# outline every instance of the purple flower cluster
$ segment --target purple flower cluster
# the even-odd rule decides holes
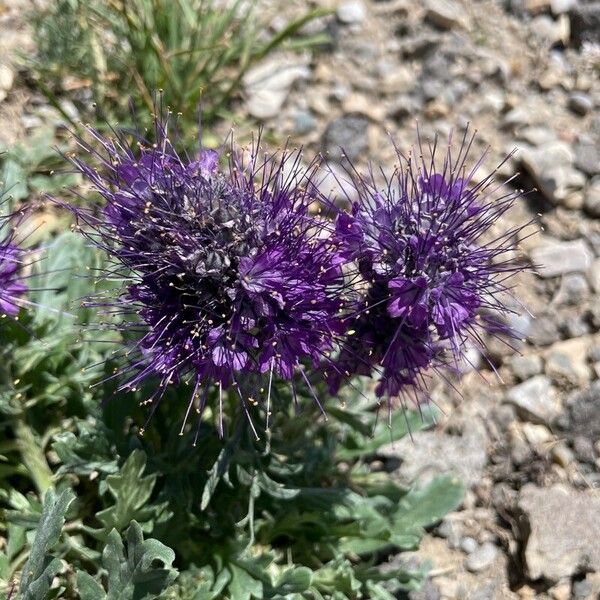
[[[9,242],[0,242],[0,317],[16,317],[20,310],[22,303],[22,299],[27,289],[20,276],[20,272],[22,264],[22,250],[14,244]]]
[[[503,312],[508,277],[522,268],[511,257],[521,229],[490,236],[490,228],[518,197],[517,191],[501,196],[493,186],[493,175],[475,180],[482,159],[467,171],[467,157],[473,139],[463,138],[456,158],[450,148],[439,165],[434,146],[425,160],[422,148],[418,161],[398,155],[400,166],[383,187],[352,172],[358,198],[348,213],[337,209],[317,191],[318,163],[302,168],[300,152],[260,158],[258,143],[246,153],[230,150],[228,168],[220,168],[220,155],[206,149],[193,159],[178,153],[169,140],[164,122],[157,124],[155,143],[140,141],[132,148],[121,135],[108,139],[92,131],[96,146],[82,145],[100,164],[98,169],[81,159],[71,158],[75,166],[104,198],[105,207],[100,215],[70,207],[87,226],[84,232],[113,258],[110,275],[126,282],[118,299],[109,300],[107,305],[125,317],[118,327],[135,341],[127,351],[129,375],[122,388],[135,389],[150,376],[158,376],[160,384],[149,400],[153,413],[168,385],[184,381],[193,383],[192,402],[201,415],[211,387],[235,389],[247,413],[249,405],[265,405],[268,414],[272,379],[301,380],[313,391],[306,372],[324,377],[335,394],[342,382],[355,375],[378,376],[377,395],[395,397],[407,387],[423,388],[426,371],[454,365],[462,357],[468,339],[481,341],[481,333],[513,335],[496,315]],[[334,212],[334,220],[324,218],[312,209],[321,202]]]
[[[27,287],[23,281],[22,272],[24,251],[15,242],[14,235],[19,215],[13,214],[0,214],[0,318],[17,317],[23,302]],[[4,201],[0,197],[0,210]]]
[[[104,213],[99,217],[74,209],[91,228],[93,239],[115,259],[112,275],[127,280],[117,306],[124,315],[134,313],[137,320],[128,321],[137,335],[132,372],[123,387],[134,389],[150,375],[158,375],[161,385],[149,402],[156,406],[166,385],[193,380],[198,411],[203,411],[211,382],[221,390],[235,387],[244,405],[268,402],[273,376],[289,381],[298,376],[305,379],[304,368],[317,368],[335,346],[336,337],[343,333],[344,282],[341,259],[330,236],[331,222],[313,215],[309,209],[319,197],[311,178],[317,167],[300,168],[300,154],[285,152],[282,157],[259,157],[258,145],[249,151],[250,159],[232,151],[228,170],[220,170],[217,152],[204,150],[196,160],[180,156],[169,141],[164,126],[157,127],[158,141],[133,150],[121,139],[111,140],[95,135],[103,150],[101,172],[75,158],[72,162],[105,199]],[[268,391],[261,390],[263,376],[269,380]]]
[[[499,318],[506,313],[507,278],[523,268],[513,259],[522,226],[493,236],[489,230],[521,194],[514,191],[499,196],[491,174],[474,182],[483,158],[467,171],[468,151],[474,139],[465,136],[455,157],[450,146],[440,165],[433,146],[425,159],[423,148],[419,147],[418,161],[398,153],[399,166],[381,191],[372,179],[356,177],[358,197],[350,212],[339,214],[336,223],[336,236],[340,242],[342,257],[357,264],[364,290],[363,297],[353,316],[350,326],[352,333],[342,346],[339,358],[340,369],[330,378],[330,388],[335,393],[341,381],[340,373],[369,375],[379,371],[378,396],[398,396],[406,386],[425,388],[423,376],[430,368],[453,367],[462,358],[467,341],[471,340],[483,347],[481,332],[510,337],[517,335]]]

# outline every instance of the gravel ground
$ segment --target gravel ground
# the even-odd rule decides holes
[[[311,32],[329,32],[332,44],[312,56],[276,54],[247,75],[239,114],[263,121],[266,129],[305,145],[307,157],[323,151],[341,173],[345,155],[364,167],[370,159],[390,170],[395,162],[389,132],[404,149],[415,141],[416,121],[424,138],[461,130],[468,123],[478,131],[476,151],[491,146],[485,165],[493,169],[514,147],[519,151],[499,169],[503,178],[516,176],[511,185],[533,190],[496,227],[505,228],[533,219],[533,236],[522,242],[522,255],[538,265],[537,274],[525,273],[518,280],[514,324],[524,333],[516,351],[492,340],[488,357],[469,356],[478,371],[467,368],[457,390],[441,381],[433,387],[432,398],[446,414],[437,427],[389,447],[382,455],[382,465],[400,480],[424,480],[440,472],[456,472],[470,486],[463,507],[429,533],[413,561],[432,560],[435,566],[425,590],[409,595],[412,600],[541,598],[590,600],[600,597],[600,178],[600,3],[569,0],[426,0],[349,0],[335,3],[318,2],[334,12],[310,25]],[[28,51],[33,44],[23,24],[22,1],[0,2],[0,66],[0,142],[5,145],[29,136],[49,109],[26,85],[26,74],[9,61],[11,49]],[[282,1],[274,29],[305,3]],[[322,181],[324,191],[344,196],[348,190],[332,176]]]

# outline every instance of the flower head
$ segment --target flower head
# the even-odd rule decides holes
[[[9,241],[0,241],[0,317],[16,317],[20,310],[23,297],[28,287],[23,283],[20,273],[22,265],[22,258],[23,250]]]
[[[217,152],[204,150],[195,160],[179,155],[169,141],[165,125],[158,125],[156,144],[141,143],[135,151],[120,138],[110,140],[94,134],[103,151],[99,170],[76,158],[73,163],[104,198],[106,205],[100,218],[74,209],[91,228],[90,237],[114,258],[113,274],[126,280],[116,310],[137,317],[128,325],[139,334],[135,342],[136,356],[124,387],[135,388],[150,375],[159,376],[160,388],[150,402],[156,403],[166,385],[192,379],[200,412],[208,394],[197,394],[201,385],[215,384],[221,389],[235,387],[243,402],[258,403],[262,377],[270,381],[274,376],[290,381],[306,367],[317,366],[343,328],[341,259],[333,247],[329,230],[332,224],[312,215],[308,208],[319,196],[311,181],[315,167],[301,169],[299,153],[284,152],[280,158],[273,156],[259,157],[258,144],[252,147],[248,161],[242,153],[231,152],[229,168],[221,171]]]
[[[487,331],[496,334],[515,335],[498,318],[498,313],[506,313],[507,278],[523,268],[512,257],[522,226],[494,236],[490,230],[500,216],[508,210],[520,193],[511,191],[503,195],[493,183],[494,173],[475,181],[483,157],[468,171],[468,156],[473,140],[465,134],[457,154],[453,153],[451,143],[440,164],[435,145],[426,154],[420,144],[418,160],[398,153],[399,165],[382,192],[372,178],[357,177],[359,197],[349,212],[339,214],[336,221],[336,231],[343,257],[356,262],[364,290],[363,298],[354,313],[350,336],[342,348],[339,359],[340,371],[348,375],[382,372],[376,393],[395,397],[406,386],[422,387],[422,377],[427,369],[451,365],[461,358],[468,340],[481,341],[480,333]],[[341,381],[339,371],[331,379],[331,387],[336,390]]]

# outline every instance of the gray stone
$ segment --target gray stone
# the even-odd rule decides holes
[[[490,542],[485,542],[467,557],[466,564],[467,569],[472,572],[481,572],[490,566],[496,558],[498,554],[498,548]]]
[[[428,579],[419,590],[413,590],[408,593],[408,600],[440,600],[441,596],[440,592],[436,585],[429,579]]]
[[[467,485],[473,485],[479,481],[487,461],[487,436],[486,429],[480,421],[471,419],[460,424],[462,430],[460,435],[451,435],[439,430],[416,432],[411,440],[408,436],[379,450],[382,455],[401,458],[402,463],[394,474],[403,483],[418,481],[422,484],[431,481],[436,475],[453,473]]]
[[[299,111],[294,117],[294,132],[299,135],[304,135],[314,131],[317,125],[317,121],[314,115],[309,111]]]
[[[355,161],[366,153],[368,146],[367,134],[368,130],[368,119],[362,115],[352,113],[340,117],[330,122],[323,136],[323,148],[326,155],[330,160],[337,162],[343,162],[345,156],[351,161]]]
[[[575,392],[568,397],[566,403],[566,410],[558,421],[558,426],[570,440],[580,435],[592,440],[596,440],[600,439],[600,381],[596,380],[590,385],[589,389]]]
[[[566,13],[576,6],[578,0],[550,0],[551,11],[555,15]]]
[[[536,346],[548,346],[560,339],[558,325],[555,319],[548,317],[540,317],[533,320],[529,328],[528,334],[527,336],[530,342]]]
[[[473,537],[467,536],[461,539],[460,545],[461,549],[467,554],[470,554],[476,551],[479,547],[477,542]]]
[[[600,217],[600,178],[595,178],[585,192],[584,201],[584,207],[587,213],[595,217]]]
[[[350,0],[341,4],[336,11],[336,15],[339,21],[345,24],[350,24],[361,23],[366,18],[366,10],[364,4],[359,0]]]
[[[511,359],[510,363],[513,373],[519,380],[523,381],[541,373],[543,368],[542,359],[537,355],[514,355]]]
[[[577,436],[573,441],[573,448],[579,459],[590,464],[594,464],[596,459],[596,454],[594,446],[592,440],[587,437],[583,436]]]
[[[600,596],[600,573],[588,573],[584,579],[574,582],[572,590],[573,600],[597,600]]]
[[[534,180],[540,191],[547,199],[556,204],[565,204],[572,192],[581,189],[585,183],[585,176],[573,167],[574,155],[569,145],[561,141],[554,141],[543,146],[524,150],[521,154],[521,160],[525,168]]]
[[[444,519],[436,529],[437,535],[447,540],[449,547],[455,549],[460,547],[464,526],[462,521],[447,516]]]
[[[461,5],[453,0],[427,0],[425,3],[425,19],[440,29],[448,30],[458,27],[465,27],[468,23],[468,17]]]
[[[7,65],[1,63],[0,68],[0,101],[7,97],[7,92],[11,90],[13,86],[15,77],[13,70]]]
[[[532,120],[532,113],[529,107],[524,104],[520,104],[507,112],[503,118],[503,125],[506,127],[516,127],[530,124]]]
[[[600,258],[596,258],[591,264],[587,274],[591,286],[595,293],[600,294]],[[600,357],[597,359],[600,360]]]
[[[589,176],[593,176],[600,173],[600,151],[598,143],[590,139],[582,139],[574,147],[575,158],[574,163],[577,168],[578,169]]]
[[[553,303],[559,306],[571,306],[579,304],[589,296],[589,286],[586,277],[580,273],[568,273],[563,276],[558,290],[553,299]]]
[[[339,203],[351,203],[357,198],[357,192],[355,187],[352,183],[349,175],[342,168],[337,166],[331,162],[321,173],[320,177],[317,181],[317,186],[322,194],[326,197],[334,200]]]
[[[589,95],[579,92],[574,92],[569,95],[568,102],[568,107],[575,113],[579,115],[584,116],[591,111],[594,107],[593,101]]]
[[[591,332],[591,328],[589,324],[582,314],[575,315],[568,315],[562,318],[559,323],[559,329],[565,338],[569,339],[583,336]]]
[[[534,146],[540,146],[556,140],[556,135],[553,130],[542,126],[530,126],[524,128],[518,132],[518,138]]]
[[[422,102],[412,95],[402,94],[395,99],[388,112],[389,116],[399,122],[409,118],[413,118],[416,113],[422,109]]]
[[[575,45],[580,45],[584,42],[588,41],[594,43],[600,39],[600,2],[596,1],[592,1],[584,4],[579,2],[570,12],[571,37]]]
[[[310,77],[310,71],[306,62],[299,62],[297,58],[295,59],[278,56],[272,58],[259,64],[248,71],[243,79],[244,87],[247,96],[246,103],[248,111],[254,117],[262,120],[277,116],[285,101],[294,82],[300,79]]]
[[[600,497],[591,493],[581,492],[556,486],[549,488],[539,488],[532,484],[528,484],[521,489],[518,505],[526,523],[524,531],[528,532],[524,555],[529,578],[533,580],[544,578],[552,582],[587,572],[600,571]]]
[[[586,272],[592,264],[593,255],[587,244],[581,239],[570,241],[553,241],[546,239],[542,244],[531,251],[531,258],[536,268],[536,272],[542,277],[546,278],[576,272]]]
[[[590,341],[585,338],[576,338],[568,340],[562,341],[553,344],[546,357],[545,366],[545,372],[552,380],[562,385],[581,386],[585,385],[590,379],[590,372],[587,363]]]
[[[515,386],[508,391],[506,395],[507,400],[516,406],[519,413],[526,419],[535,423],[540,423],[545,425],[550,424],[559,412],[560,407],[556,395],[549,378],[543,375],[537,375]]]

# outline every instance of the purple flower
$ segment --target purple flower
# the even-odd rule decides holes
[[[476,181],[474,177],[483,160],[478,160],[470,171],[467,167],[468,153],[474,139],[465,135],[455,157],[451,145],[441,162],[433,146],[428,156],[422,147],[407,159],[398,151],[400,165],[381,191],[372,176],[368,179],[354,174],[359,198],[348,213],[339,214],[336,221],[336,232],[343,258],[356,262],[364,290],[363,299],[355,309],[350,328],[353,332],[341,349],[338,364],[343,375],[380,373],[377,395],[397,396],[405,386],[424,387],[424,375],[428,369],[456,365],[470,339],[481,345],[481,332],[497,335],[514,335],[498,316],[509,312],[504,303],[509,290],[507,278],[524,268],[514,261],[513,254],[522,227],[492,235],[490,229],[521,194],[516,192],[499,193],[493,183],[494,173]],[[336,391],[343,379],[339,371],[330,377],[332,391]]]
[[[133,349],[128,350],[131,372],[122,387],[134,389],[150,376],[158,376],[161,385],[148,401],[154,411],[166,386],[184,380],[193,384],[192,400],[201,414],[207,401],[209,387],[234,388],[246,410],[248,404],[269,403],[273,376],[287,381],[305,377],[304,368],[317,368],[343,330],[343,293],[342,260],[332,243],[332,224],[308,211],[319,196],[312,181],[317,165],[301,169],[299,153],[284,152],[281,157],[259,155],[258,143],[246,154],[232,150],[228,169],[220,170],[218,153],[206,149],[193,159],[179,155],[167,138],[166,125],[157,124],[157,142],[130,147],[123,138],[107,139],[92,131],[100,150],[84,145],[99,160],[99,168],[74,157],[72,162],[106,201],[101,217],[70,207],[88,227],[86,234],[115,260],[110,274],[126,281],[118,301],[108,301],[108,306],[126,317],[118,327],[136,335]]]
[[[28,287],[22,282],[20,275],[23,251],[17,246],[9,241],[0,242],[0,317],[16,317],[18,314],[22,305],[22,299]]]

